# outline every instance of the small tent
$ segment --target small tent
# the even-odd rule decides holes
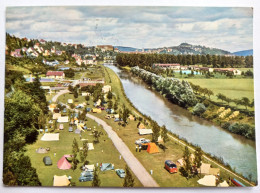
[[[88,150],[94,150],[94,146],[93,143],[87,143]]]
[[[73,99],[68,99],[68,104],[72,104],[73,103]]]
[[[61,118],[61,114],[59,113],[54,113],[53,115],[53,119],[57,120],[60,116]]]
[[[88,171],[93,172],[95,168],[94,164],[90,165],[85,165],[84,168],[85,166],[85,171]]]
[[[69,132],[73,132],[73,128],[71,127],[69,127]]]
[[[101,169],[100,167],[101,171],[113,170],[114,169],[114,165],[110,163],[101,163]]]
[[[46,133],[42,136],[41,140],[44,141],[58,141],[59,139],[59,133]]]
[[[216,177],[213,175],[205,175],[204,177],[197,181],[199,184],[206,186],[216,186]]]
[[[43,161],[46,167],[47,166],[52,165],[52,162],[50,157],[49,156],[45,156],[43,159]]]
[[[66,170],[71,168],[71,165],[66,158],[68,157],[68,158],[72,156],[68,155],[65,155],[58,161],[57,165],[59,169]]]
[[[229,187],[228,183],[225,181],[221,182],[223,183],[219,183],[217,187]]]
[[[158,153],[159,152],[157,147],[155,143],[148,143],[147,152],[150,153]]]
[[[68,186],[70,183],[70,181],[69,181],[67,176],[66,175],[60,176],[58,176],[54,175],[53,186]]]
[[[204,174],[209,174],[210,167],[211,165],[210,164],[202,163],[200,168],[199,169],[199,173]]]
[[[36,152],[37,153],[46,153],[49,152],[45,149],[47,148],[43,148],[41,147],[37,149]]]
[[[133,115],[131,115],[127,118],[129,118],[129,120],[133,121],[135,119]]]
[[[153,133],[152,129],[139,129],[138,131],[139,135],[148,135]]]
[[[176,164],[179,166],[183,166],[184,162],[184,159],[182,158],[176,161],[178,162]]]
[[[138,129],[145,129],[145,127],[143,123],[141,123],[138,125]]]
[[[59,117],[57,120],[58,123],[67,123],[69,120],[68,116],[62,116],[64,117]]]
[[[59,130],[63,130],[64,128],[63,124],[60,124],[59,126]]]
[[[101,113],[101,109],[95,108],[93,108],[92,111],[94,113]]]
[[[119,119],[119,114],[115,114],[114,117],[115,118]]]

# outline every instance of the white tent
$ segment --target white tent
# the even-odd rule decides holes
[[[59,117],[57,121],[59,123],[67,123],[69,120],[68,116],[62,116],[64,117]]]
[[[42,136],[41,140],[44,141],[58,141],[59,139],[59,133],[46,133]]]
[[[152,134],[153,133],[152,129],[139,129],[139,135],[145,135]]]
[[[178,160],[177,159],[177,163],[179,166],[183,166],[184,162],[184,159],[182,158]]]
[[[217,187],[229,187],[228,183],[225,181],[221,182],[223,183],[219,183]]]
[[[210,164],[202,163],[200,168],[198,169],[200,170],[199,173],[204,174],[209,174],[210,167],[211,165]]]
[[[53,119],[57,119],[62,116],[61,115],[60,113],[54,113],[53,115]]]
[[[53,186],[68,186],[70,183],[70,181],[69,181],[67,176],[66,175],[60,176],[58,176],[54,175]]]
[[[93,163],[92,165],[85,165],[85,171],[94,171],[95,167]]]
[[[88,143],[87,146],[88,146],[88,150],[94,150],[94,146],[93,143]]]
[[[73,103],[73,99],[68,99],[68,104],[72,104]]]
[[[205,175],[204,177],[197,181],[199,184],[206,186],[216,186],[216,177],[213,175]]]

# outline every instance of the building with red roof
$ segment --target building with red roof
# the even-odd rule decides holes
[[[49,71],[46,73],[46,77],[50,78],[59,79],[64,79],[65,77],[65,75],[63,71]]]

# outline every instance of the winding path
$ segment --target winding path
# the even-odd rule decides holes
[[[89,114],[85,115],[103,126],[104,129],[107,133],[109,137],[113,142],[115,146],[126,162],[132,171],[140,181],[143,185],[145,187],[160,187],[139,161],[132,153],[122,140],[112,129],[106,122],[98,118],[93,115]]]
[[[58,97],[62,95],[70,92],[69,90],[62,90],[59,92],[54,96],[53,95],[52,102],[56,102],[58,98]]]

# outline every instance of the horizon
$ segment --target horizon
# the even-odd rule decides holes
[[[244,50],[249,50],[253,49],[253,12],[251,7],[242,7],[238,8],[232,7],[151,7],[101,6],[96,6],[70,7],[62,6],[48,7],[44,6],[42,7],[7,7],[6,14],[6,32],[21,38],[25,37],[32,39],[43,39],[47,41],[55,41],[76,44],[82,44],[87,46],[108,45],[127,47],[131,47],[139,49],[150,49],[177,46],[184,42],[193,45],[199,45],[212,48],[216,48],[231,52],[231,53]]]

